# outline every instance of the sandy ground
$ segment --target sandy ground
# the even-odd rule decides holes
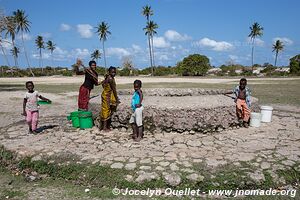
[[[235,82],[235,83],[239,81],[239,78],[221,79],[223,78],[213,78],[191,77],[188,78],[184,77],[176,77],[172,78],[158,77],[144,77],[141,76],[137,77],[116,77],[116,82],[119,84],[124,84],[133,83],[134,80],[139,79],[144,83],[157,83],[161,82],[168,83],[175,83],[173,82],[182,83],[230,83]],[[82,83],[84,77],[80,76],[68,77],[56,76],[52,76],[50,77],[31,77],[9,78],[0,78],[0,84],[24,84],[26,81],[31,80],[37,84],[69,84]],[[281,80],[299,80],[300,78],[294,77],[296,78],[248,78],[249,81],[253,81],[257,80],[261,81],[268,80],[272,81]],[[100,79],[101,81],[101,76]]]
[[[263,170],[268,170],[276,178],[275,170],[288,168],[300,161],[299,128],[300,107],[281,105],[274,105],[274,115],[272,123],[264,124],[259,128],[239,129],[228,130],[214,135],[204,135],[200,134],[192,135],[172,134],[166,133],[146,134],[146,138],[139,144],[134,143],[130,138],[130,132],[115,130],[110,133],[106,134],[94,128],[86,132],[72,129],[65,118],[69,113],[77,109],[77,92],[73,92],[61,94],[43,93],[43,95],[53,101],[53,105],[41,105],[40,110],[40,127],[50,125],[58,125],[55,130],[49,129],[38,135],[27,135],[27,128],[24,118],[21,114],[24,91],[1,91],[0,96],[1,105],[0,110],[0,144],[13,151],[17,152],[21,155],[32,155],[36,156],[57,154],[65,152],[71,152],[81,157],[82,162],[98,162],[102,165],[108,165],[114,168],[134,169],[138,172],[145,172],[135,175],[134,180],[145,179],[151,175],[164,176],[160,174],[173,171],[179,174],[190,173],[190,175],[195,173],[202,175],[202,171],[195,171],[192,166],[204,164],[209,167],[216,168],[225,164],[232,164],[239,166],[246,161],[250,163],[254,170],[249,172],[252,179],[259,181],[264,179]],[[190,78],[165,78],[139,77],[144,82],[184,82],[207,83],[231,83],[240,79],[212,79]],[[82,77],[44,77],[30,79],[41,84],[82,83]],[[38,190],[28,194],[29,199],[36,199],[37,195],[43,199],[62,199],[66,192],[60,192],[57,188],[50,191]],[[158,104],[169,105],[171,100],[174,106],[187,103],[180,98],[165,97],[158,102],[158,98],[150,97],[144,102],[150,104]],[[193,105],[206,106],[210,103],[219,104],[227,103],[234,105],[230,98],[223,99],[222,102],[212,101],[210,97],[204,97],[200,102],[198,97],[187,97]],[[0,78],[0,84],[23,84],[28,78],[13,78],[6,79]],[[117,77],[117,82],[121,84],[132,83],[137,77]],[[123,96],[121,102],[130,104],[130,96]],[[91,99],[91,103],[100,103],[100,97]],[[47,193],[61,195],[58,197],[48,198]],[[253,79],[256,80],[281,80],[283,79],[270,79]],[[299,78],[289,78],[283,80],[293,80]]]

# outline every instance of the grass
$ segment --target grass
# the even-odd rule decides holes
[[[61,164],[60,158],[51,162],[46,160],[32,161],[30,157],[23,158],[18,161],[13,153],[4,149],[4,147],[0,147],[0,197],[26,197],[29,190],[45,188],[57,190],[60,194],[69,198],[91,197],[92,198],[112,198],[121,196],[115,196],[111,193],[112,189],[116,187],[122,189],[127,188],[137,190],[143,190],[161,188],[170,188],[163,179],[148,181],[141,184],[124,180],[125,175],[135,175],[134,171],[129,171],[122,169],[113,169],[108,166],[76,164],[77,163]],[[194,169],[200,172],[205,177],[204,181],[192,182],[183,177],[182,182],[178,187],[170,187],[177,190],[184,190],[185,188],[198,189],[202,191],[217,190],[235,190],[236,188],[243,189],[266,189],[279,187],[274,182],[271,176],[265,171],[265,181],[258,183],[253,181],[247,176],[247,172],[255,170],[247,162],[243,162],[241,167],[226,165],[213,171],[210,170],[204,166],[195,166]],[[19,171],[25,170],[35,171],[39,174],[47,174],[48,177],[30,184],[24,180],[23,176],[14,176],[7,168],[19,169]],[[288,183],[294,185],[300,182],[300,172],[296,170],[300,163],[298,163],[290,169],[278,171],[279,175],[283,177]],[[271,197],[248,197],[242,199],[288,199],[281,196]],[[87,188],[91,189],[87,194],[83,190]],[[170,199],[163,197],[157,197],[157,199]],[[64,185],[63,189],[60,185]]]

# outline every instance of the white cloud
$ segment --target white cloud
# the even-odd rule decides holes
[[[274,44],[277,40],[281,40],[279,41],[283,42],[283,44],[289,46],[293,44],[293,41],[291,39],[284,37],[275,37],[277,38],[273,38],[273,42]]]
[[[42,54],[42,59],[49,59],[50,57],[50,53],[45,52],[43,53]],[[34,54],[31,56],[36,59],[40,59],[40,54],[38,53]]]
[[[169,55],[159,55],[158,58],[158,60],[163,61],[167,61],[171,59],[167,56]]]
[[[235,55],[229,55],[229,57],[230,59],[235,61],[239,59],[239,57]]]
[[[120,58],[122,58],[122,57],[131,55],[131,53],[127,50],[123,48],[108,48],[107,51],[106,50],[108,56],[116,56]]]
[[[170,47],[170,43],[165,40],[164,37],[153,37],[153,46],[157,48],[165,48]]]
[[[137,45],[133,44],[132,47],[134,53],[139,53],[143,51],[141,47]]]
[[[258,46],[262,46],[260,47],[264,46],[265,42],[259,38],[255,38],[255,45]],[[247,42],[252,44],[252,41],[250,37],[248,37],[247,40]]]
[[[67,59],[72,57],[72,54],[71,56],[67,50],[65,50],[61,49],[58,45],[53,52],[53,59],[57,61],[60,61],[67,60]]]
[[[49,39],[47,38],[51,38],[52,34],[48,32],[43,33],[39,34],[44,38]]]
[[[3,47],[4,48],[8,50],[12,49],[12,45],[10,41],[6,39],[1,39],[1,44]]]
[[[71,28],[71,26],[67,24],[63,23],[60,25],[60,30],[63,31],[69,31]]]
[[[32,37],[27,33],[24,33],[23,36],[24,41],[28,41],[31,40]],[[18,34],[17,37],[18,40],[22,40],[22,34]]]
[[[187,34],[182,35],[174,30],[169,30],[165,32],[164,36],[165,36],[167,40],[176,42],[177,41],[183,41],[190,40],[191,38],[190,36],[186,35]]]
[[[208,38],[204,38],[194,43],[197,46],[207,47],[210,48],[215,51],[224,51],[229,50],[233,48],[233,45],[230,43],[223,41],[218,42],[214,40]]]
[[[93,32],[92,31],[93,27],[89,24],[78,24],[77,26],[77,30],[79,34],[80,34],[82,38],[91,38],[93,36]]]
[[[91,54],[89,50],[85,48],[83,49],[77,48],[73,50],[72,49],[71,53],[73,56],[73,57],[75,56],[77,58],[86,58],[90,56]]]

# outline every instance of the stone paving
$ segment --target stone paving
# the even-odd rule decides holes
[[[140,142],[134,142],[130,137],[131,132],[125,129],[108,132],[99,131],[97,127],[85,130],[73,129],[65,116],[49,117],[41,117],[39,126],[43,129],[38,135],[29,134],[24,120],[2,128],[0,134],[0,144],[8,150],[14,151],[20,156],[33,156],[34,161],[47,157],[69,154],[78,158],[80,163],[90,163],[104,165],[118,169],[135,170],[135,176],[129,175],[124,178],[130,181],[141,182],[162,177],[171,185],[178,185],[181,181],[183,175],[191,181],[200,181],[204,179],[202,171],[198,170],[199,166],[213,170],[225,165],[240,167],[246,162],[255,169],[249,176],[256,181],[261,181],[265,179],[263,170],[268,170],[275,180],[285,182],[279,179],[275,172],[279,169],[286,169],[296,164],[299,171],[300,149],[300,113],[295,113],[283,111],[275,111],[271,123],[263,123],[260,128],[236,128],[211,134],[194,133],[163,133],[157,132],[151,133],[145,132],[145,138]]]

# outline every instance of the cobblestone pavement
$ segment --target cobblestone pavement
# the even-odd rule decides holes
[[[279,182],[285,180],[280,180],[275,172],[279,169],[286,169],[296,164],[299,171],[300,149],[300,113],[285,111],[274,111],[272,123],[264,123],[258,128],[237,128],[211,134],[169,133],[145,133],[145,138],[140,142],[134,142],[130,137],[131,131],[124,129],[107,132],[100,131],[95,127],[85,130],[74,129],[64,116],[53,116],[41,117],[39,126],[41,131],[38,135],[29,134],[24,121],[20,121],[1,128],[0,137],[0,144],[7,149],[15,152],[20,156],[33,156],[34,161],[47,157],[70,154],[77,157],[80,163],[90,163],[111,166],[109,167],[136,171],[136,176],[129,176],[124,178],[132,181],[141,182],[163,176],[171,185],[178,185],[183,174],[192,181],[204,178],[201,171],[196,169],[200,166],[212,170],[225,165],[230,165],[241,167],[243,163],[247,163],[255,170],[248,175],[255,180],[260,181],[265,179],[263,170],[268,170],[274,179]]]

